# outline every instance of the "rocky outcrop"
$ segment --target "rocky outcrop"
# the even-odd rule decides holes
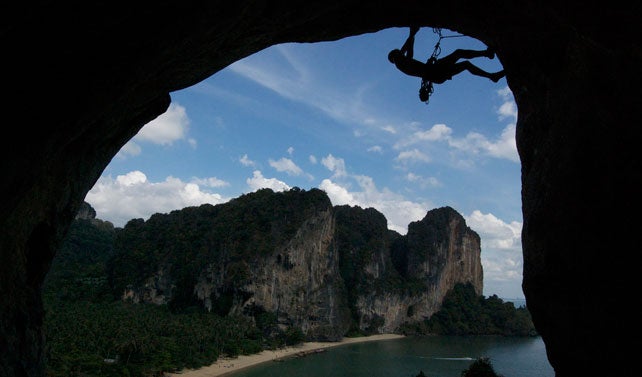
[[[94,208],[88,203],[84,201],[75,217],[75,219],[77,219],[92,220],[96,218],[96,212]]]
[[[222,2],[166,1],[130,3],[125,11],[109,2],[74,3],[37,1],[5,3],[2,9],[3,22],[0,31],[4,61],[7,118],[14,120],[11,137],[4,138],[0,150],[4,184],[0,186],[0,228],[0,368],[6,375],[43,376],[42,307],[40,289],[52,258],[85,196],[114,155],[142,126],[168,109],[170,92],[193,85],[245,56],[277,43],[325,41],[410,24],[449,28],[478,39],[495,49],[518,105],[517,144],[522,164],[524,287],[529,309],[558,377],[574,375],[625,375],[637,349],[622,350],[621,343],[642,337],[638,323],[642,309],[629,307],[623,315],[620,304],[639,294],[639,239],[631,236],[640,232],[636,221],[614,221],[629,218],[642,204],[637,128],[642,116],[642,39],[640,33],[642,12],[638,6],[619,2],[551,1],[383,1],[376,4],[351,0],[315,2]]]
[[[128,285],[121,295],[121,299],[137,303],[151,303],[159,305],[163,305],[168,303],[172,296],[172,291],[175,286],[163,267],[161,267],[151,276],[146,278],[141,285]]]
[[[231,314],[242,315],[260,310],[278,314],[279,325],[299,327],[310,339],[340,340],[348,328],[348,320],[346,306],[342,295],[343,283],[338,272],[338,257],[332,245],[334,233],[333,211],[329,208],[303,221],[293,238],[276,247],[266,254],[256,255],[248,260],[232,261],[234,252],[219,258],[218,262],[199,266],[195,272],[198,277],[194,280],[193,293],[198,302],[207,310],[215,310],[224,315]],[[153,261],[159,268],[151,276],[145,277],[142,284],[128,284],[121,299],[141,303],[168,304],[173,298],[172,291],[177,287],[176,280],[180,267]]]
[[[147,224],[138,220],[128,224],[118,237],[115,257],[109,262],[115,293],[122,287],[121,299],[177,307],[196,304],[222,315],[249,315],[266,312],[275,313],[279,326],[300,328],[309,340],[339,340],[350,330],[366,333],[396,332],[402,325],[423,322],[439,309],[445,295],[458,283],[471,283],[481,296],[483,282],[479,236],[466,225],[462,216],[449,206],[430,211],[423,220],[410,224],[407,237],[388,230],[386,218],[376,209],[344,206],[332,208],[328,197],[319,190],[278,193],[264,190],[258,193],[245,195],[229,204],[191,208],[165,215],[154,215]],[[181,245],[177,238],[190,233],[190,242]],[[243,238],[233,235],[243,227]],[[221,237],[233,237],[235,241],[229,242]],[[203,239],[212,240],[203,248]]]
[[[332,340],[340,340],[347,328],[348,320],[341,292],[342,282],[338,273],[338,257],[331,246],[333,239],[334,221],[332,212],[329,208],[305,220],[291,239],[267,253],[236,264],[211,264],[200,276],[195,287],[195,293],[209,311],[220,299],[232,299],[232,304],[225,310],[226,314],[245,314],[259,308],[263,311],[276,313],[279,325],[299,327],[310,338]],[[245,277],[236,281],[232,288],[229,284],[229,280],[234,279],[241,269]]]
[[[450,206],[429,211],[421,221],[409,223],[407,235],[394,238],[385,254],[377,256],[381,264],[369,263],[364,266],[365,283],[357,286],[355,310],[359,318],[359,326],[361,330],[375,330],[381,332],[393,332],[404,324],[420,322],[428,318],[440,308],[444,297],[457,283],[472,283],[478,296],[483,294],[483,270],[481,262],[480,238],[476,232],[466,226],[464,218]],[[373,270],[394,271],[400,277],[372,273]],[[372,265],[381,267],[373,269]]]
[[[467,226],[463,217],[450,206],[431,210],[420,222],[414,222],[409,225],[406,244],[407,250],[406,256],[399,255],[396,257],[406,261],[404,268],[406,276],[431,282],[435,286],[433,300],[440,303],[445,295],[455,284],[470,282],[474,287],[477,294],[482,296],[483,288],[483,274],[480,253],[481,247],[479,235]]]
[[[339,273],[339,257],[333,245],[335,227],[334,214],[328,197],[320,190],[305,191],[296,189],[283,193],[277,193],[264,189],[217,206],[205,205],[173,212],[166,215],[155,214],[149,221],[130,221],[119,235],[114,259],[110,263],[113,288],[125,300],[171,305],[176,308],[196,304],[222,315],[252,315],[257,312],[276,313],[279,324],[285,327],[295,326],[314,339],[338,340],[346,333],[349,323],[343,292],[344,286]],[[140,258],[131,255],[137,252]]]
[[[326,210],[306,220],[298,230],[292,239],[261,262],[251,263],[250,268],[252,280],[242,287],[243,291],[251,293],[251,297],[244,303],[242,308],[235,308],[239,313],[249,306],[260,306],[266,311],[279,313],[278,321],[297,326],[310,338],[332,340],[340,340],[347,330],[348,324],[346,305],[342,294],[343,284],[339,274],[339,256],[332,247],[334,236],[334,218],[331,210]]]

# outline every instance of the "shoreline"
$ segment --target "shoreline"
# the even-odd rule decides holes
[[[188,369],[175,373],[166,373],[165,376],[170,377],[213,377],[220,376],[240,370],[255,365],[270,361],[277,361],[292,357],[297,357],[297,353],[307,355],[317,352],[321,352],[326,349],[343,345],[348,344],[404,338],[404,335],[392,334],[377,334],[377,335],[349,338],[344,338],[340,341],[334,342],[307,342],[297,345],[275,350],[265,350],[257,354],[249,355],[240,355],[235,358],[220,358],[213,364],[196,369]]]

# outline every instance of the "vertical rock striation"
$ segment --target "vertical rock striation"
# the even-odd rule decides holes
[[[428,318],[439,309],[446,293],[458,283],[471,283],[480,296],[483,291],[483,272],[480,255],[481,251],[479,235],[467,226],[462,216],[449,206],[428,211],[423,220],[409,224],[407,235],[395,237],[391,242],[389,255],[386,259],[393,263],[387,269],[395,272],[386,282],[375,279],[362,285],[362,289],[357,296],[357,311],[359,315],[359,326],[363,331],[376,325],[378,332],[395,331],[401,324],[419,322]]]
[[[300,328],[310,339],[337,340],[350,331],[365,333],[395,332],[402,324],[421,322],[438,310],[446,293],[458,283],[472,283],[478,294],[482,293],[483,278],[479,236],[466,225],[463,217],[450,207],[429,211],[423,220],[410,224],[408,234],[404,236],[387,229],[386,217],[374,209],[344,206],[332,207],[326,195],[319,190],[274,193],[269,189],[246,195],[227,204],[189,208],[166,215],[155,215],[146,223],[132,220],[122,232],[111,270],[115,290],[123,289],[121,297],[126,300],[176,306],[200,305],[219,314],[251,315],[258,312],[275,313],[279,326]],[[178,239],[188,234],[190,242],[183,244]]]
[[[463,217],[451,207],[443,207],[428,212],[423,220],[409,224],[407,239],[408,254],[407,275],[419,279],[425,280],[434,285],[437,302],[441,302],[443,295],[457,283],[472,283],[477,294],[481,295],[483,291],[483,273],[480,254],[480,236],[467,226]]]
[[[285,193],[277,193],[267,190],[245,195],[230,202],[216,206],[206,205],[196,208],[189,208],[166,215],[154,215],[148,222],[135,226],[131,221],[124,229],[114,265],[116,289],[124,288],[122,299],[176,306],[199,305],[223,315],[231,314],[244,315],[265,311],[275,313],[281,326],[301,328],[309,337],[317,339],[338,340],[345,334],[349,321],[342,291],[344,286],[340,275],[337,250],[333,247],[335,222],[332,206],[327,196],[320,190],[303,191],[296,189]],[[147,240],[140,260],[129,259],[144,238],[154,234],[154,240]],[[145,276],[129,273],[144,268],[142,261],[153,266]],[[189,234],[188,240],[182,245],[178,239]]]
[[[248,261],[251,277],[245,285],[236,288],[246,293],[249,298],[244,301],[237,301],[231,311],[240,314],[246,313],[255,306],[267,311],[277,313],[278,323],[299,327],[311,338],[334,340],[340,339],[347,329],[347,319],[341,294],[342,282],[338,273],[338,259],[336,251],[332,247],[334,228],[334,220],[331,207],[304,220],[292,238],[265,257]]]

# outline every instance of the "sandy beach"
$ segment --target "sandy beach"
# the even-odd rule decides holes
[[[169,377],[209,377],[220,376],[229,373],[264,362],[277,360],[295,356],[300,353],[314,353],[314,351],[354,343],[402,338],[404,335],[388,334],[381,334],[364,337],[346,338],[338,342],[311,342],[303,343],[299,345],[276,350],[267,350],[258,354],[250,355],[242,355],[235,358],[220,358],[214,364],[194,370],[185,370],[178,373],[166,374]]]

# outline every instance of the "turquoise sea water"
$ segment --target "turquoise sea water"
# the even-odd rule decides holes
[[[505,302],[512,302],[516,308],[521,307],[526,307],[526,300],[522,298],[503,298],[502,300]]]
[[[460,377],[462,371],[468,367],[477,357],[489,357],[497,373],[507,377],[554,377],[554,372],[547,360],[543,342],[540,337],[529,338],[473,336],[469,337],[447,336],[432,336],[428,337],[408,337],[399,339],[350,344],[327,349],[325,352],[300,358],[289,359],[282,362],[269,362],[232,373],[229,377],[393,377],[415,377],[421,370],[429,377]]]

